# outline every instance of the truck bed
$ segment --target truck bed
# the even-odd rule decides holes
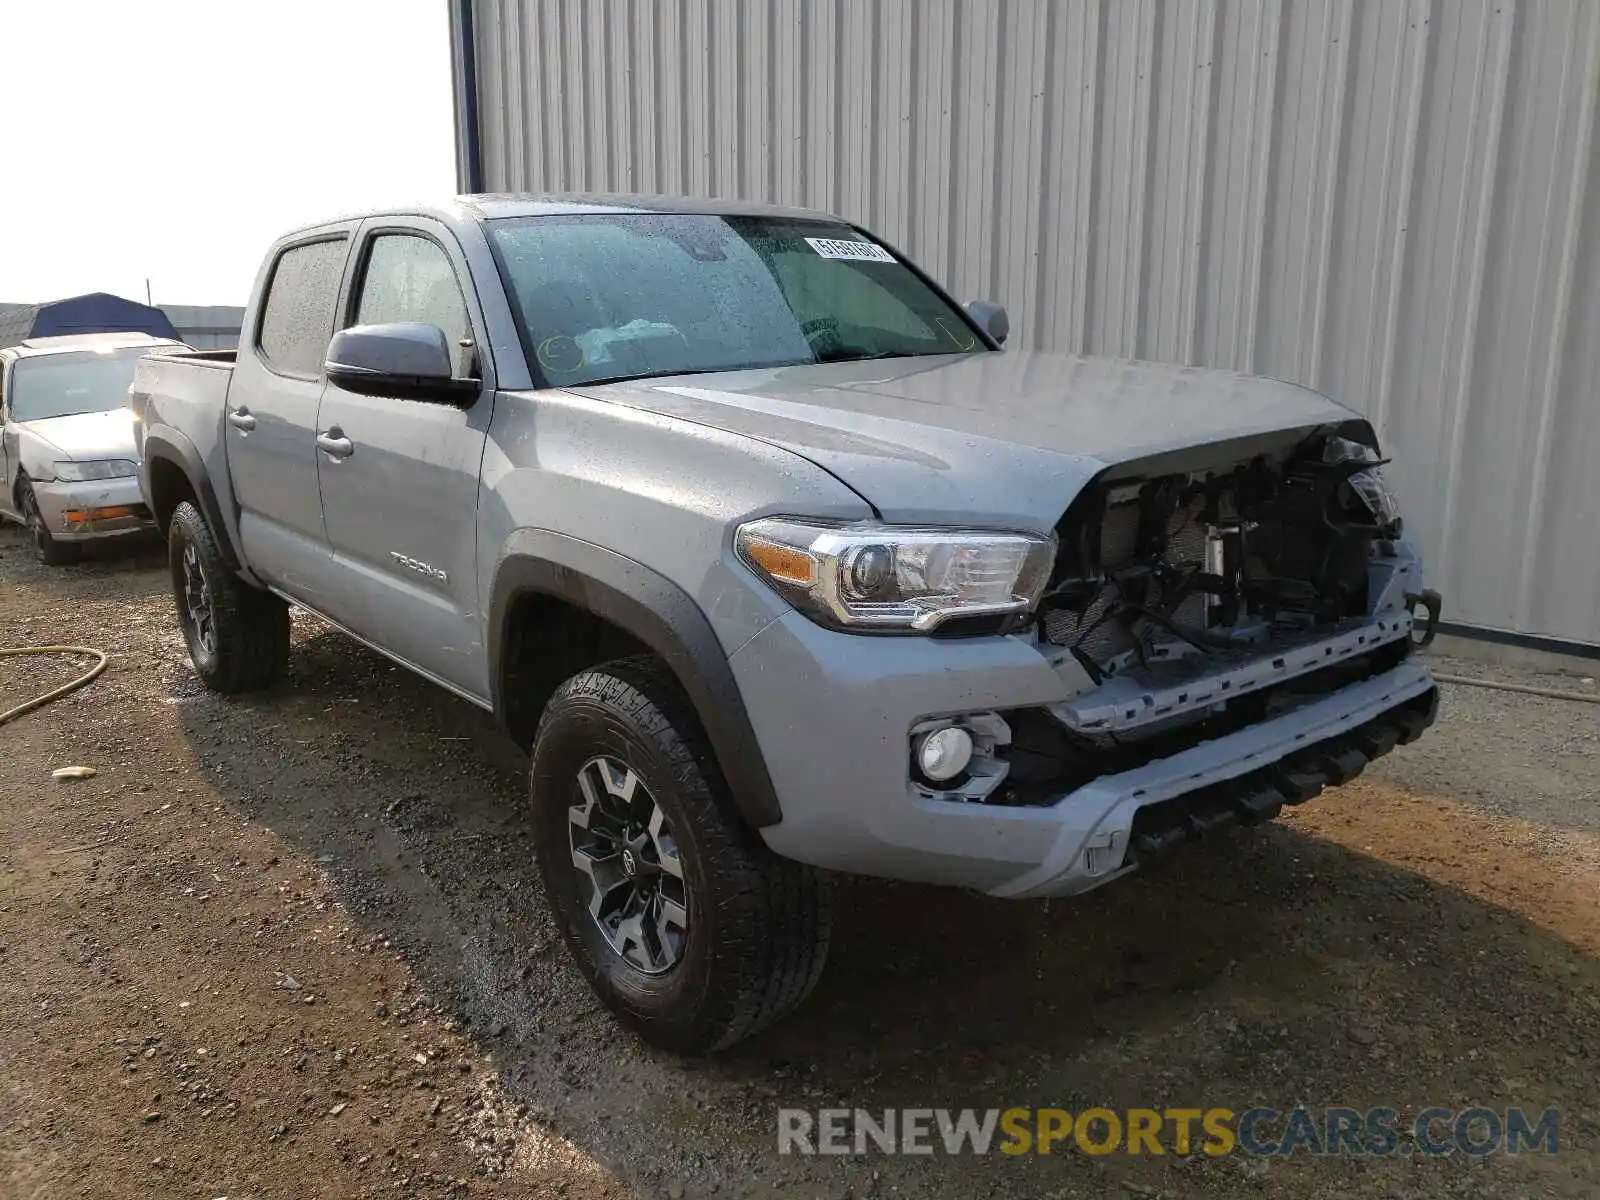
[[[130,401],[145,436],[155,427],[167,426],[188,436],[204,454],[206,448],[200,441],[207,435],[220,440],[221,425],[226,409],[227,395],[237,352],[232,350],[196,350],[146,355],[139,363],[130,390]]]
[[[179,460],[195,465],[218,497],[232,497],[224,435],[229,389],[237,355],[235,350],[192,350],[148,355],[139,362],[130,391],[130,406],[136,415],[135,436],[141,462],[147,458],[146,443],[152,441],[166,442],[179,450]],[[234,537],[231,506],[223,505],[222,520],[229,525],[228,533]],[[147,495],[149,481],[141,476]]]

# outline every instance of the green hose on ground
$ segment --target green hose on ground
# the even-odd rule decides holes
[[[107,655],[102,651],[94,648],[65,645],[49,645],[34,647],[0,648],[0,658],[6,657],[67,654],[93,657],[97,660],[94,666],[80,676],[65,684],[16,706],[0,712],[0,726],[43,706],[86,685],[102,673],[107,665]]]

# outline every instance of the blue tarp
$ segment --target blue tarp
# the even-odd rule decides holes
[[[7,313],[0,345],[11,344],[30,338],[105,332],[143,332],[158,337],[180,340],[177,331],[162,310],[106,293],[94,293],[35,305]]]

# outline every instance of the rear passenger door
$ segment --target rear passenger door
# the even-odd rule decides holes
[[[456,377],[481,379],[483,386],[471,406],[355,394],[330,383],[323,395],[318,424],[325,445],[338,444],[339,452],[317,454],[323,517],[337,572],[326,612],[445,684],[484,702],[488,692],[477,589],[476,540],[479,477],[494,395],[487,364],[481,361],[475,331],[483,328],[464,258],[447,226],[420,218],[395,221],[386,218],[363,229],[341,325],[423,322],[441,327],[453,351]]]
[[[224,417],[224,437],[245,555],[257,575],[315,607],[329,564],[317,479],[316,421],[324,387],[322,369],[355,225],[310,232],[279,248],[257,290],[258,301],[231,379]]]

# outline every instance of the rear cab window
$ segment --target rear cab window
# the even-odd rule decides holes
[[[289,246],[280,253],[272,271],[259,320],[256,347],[266,365],[276,373],[306,378],[319,377],[331,334],[349,239],[342,235]]]

